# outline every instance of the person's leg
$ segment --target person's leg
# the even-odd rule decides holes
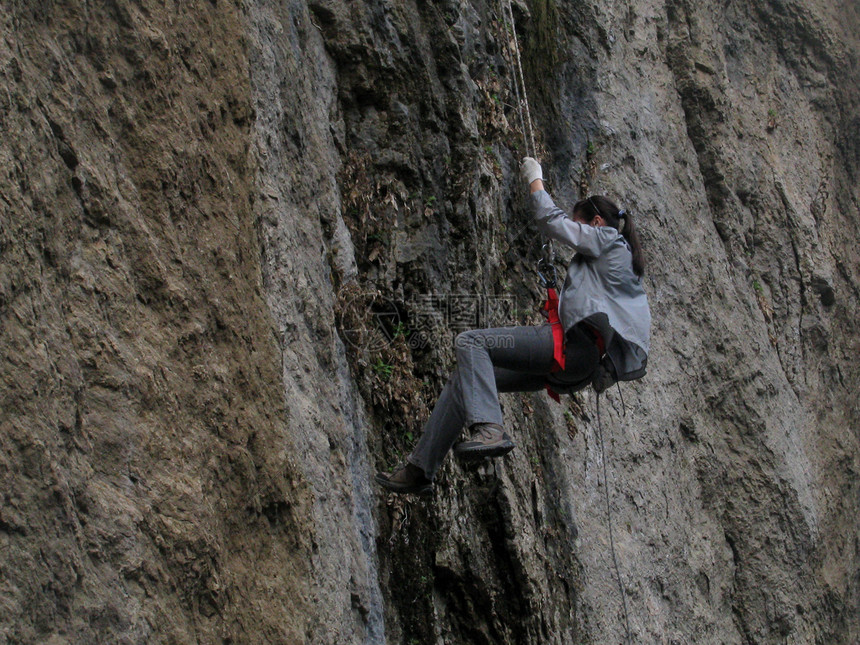
[[[458,367],[454,370],[439,397],[423,430],[421,437],[412,452],[408,457],[407,461],[423,470],[426,477],[432,481],[445,456],[460,434],[464,423],[464,412]]]
[[[574,327],[568,332],[565,347],[565,370],[551,373],[548,378],[550,385],[554,384],[562,388],[566,386],[583,386],[589,382],[600,360],[599,351],[592,337],[579,327]]]
[[[534,374],[500,367],[494,367],[494,372],[496,388],[497,392],[502,393],[539,391],[545,389],[546,379],[546,375],[539,373]]]
[[[458,366],[452,374],[434,408],[418,443],[407,460],[422,469],[431,481],[445,457],[459,436],[464,424],[495,423],[501,426],[502,419],[497,392],[535,391],[543,388],[546,374],[550,370],[553,346],[550,326],[477,330],[461,334],[457,340]],[[481,412],[469,419],[467,415],[468,407],[464,399],[464,382],[490,389],[476,393],[470,389],[470,396],[477,402]],[[464,377],[463,372],[467,369],[482,371],[477,375]]]
[[[455,340],[465,424],[471,426],[477,423],[489,423],[501,426],[503,422],[498,396],[497,376],[504,378],[504,391],[511,391],[530,382],[533,388],[537,379],[522,380],[521,375],[545,377],[551,370],[554,346],[551,325],[544,325],[536,327],[517,327],[476,330],[461,333]]]
[[[472,390],[471,397],[478,405],[473,407],[472,419],[477,419],[468,424],[501,422],[502,418],[498,400],[498,392],[515,392],[538,391],[543,389],[552,364],[553,342],[551,326],[545,325],[539,327],[525,327],[477,330],[458,336],[457,354],[460,365],[455,369],[437,401],[417,445],[407,459],[408,463],[418,468],[432,481],[439,467],[469,419],[463,386],[464,380]],[[569,335],[566,351],[566,370],[552,374],[562,382],[576,383],[588,377],[593,371],[599,358],[596,348],[589,337],[578,330]],[[479,373],[463,379],[464,365]],[[488,365],[492,375],[491,379],[487,378]]]

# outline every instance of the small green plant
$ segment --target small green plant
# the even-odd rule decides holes
[[[428,208],[433,206],[437,199],[435,196],[430,196],[426,199],[425,204],[425,206],[429,207]]]
[[[772,130],[776,128],[778,122],[778,118],[777,111],[772,108],[768,110],[767,117],[768,117],[767,124],[767,129]]]
[[[589,141],[586,148],[586,152],[589,157],[593,156],[595,153],[595,146],[593,141]]]
[[[405,322],[399,321],[394,325],[393,332],[393,338],[395,339],[406,336],[406,327]]]
[[[394,366],[385,362],[382,358],[378,358],[376,363],[371,366],[373,370],[376,374],[380,376],[384,379],[388,379],[392,375],[394,368]]]
[[[753,287],[756,292],[761,294],[762,292],[763,294],[763,288],[761,284],[756,280],[753,283]]]

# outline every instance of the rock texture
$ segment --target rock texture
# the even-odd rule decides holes
[[[445,464],[431,500],[387,497],[369,482],[408,452],[453,364],[453,335],[470,325],[538,323],[534,268],[541,244],[526,215],[516,164],[525,151],[513,85],[512,35],[498,0],[319,0],[73,3],[0,2],[0,359],[0,643],[619,643],[856,643],[860,637],[860,323],[860,82],[857,3],[789,0],[591,2],[516,1],[513,10],[541,157],[552,194],[566,206],[586,192],[606,193],[634,212],[650,261],[646,281],[655,322],[649,376],[600,400],[583,393],[556,405],[542,395],[504,395],[503,406],[519,447],[496,465]]]

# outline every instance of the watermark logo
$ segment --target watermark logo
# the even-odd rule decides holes
[[[357,293],[343,301],[343,323],[341,334],[344,342],[355,348],[373,351],[379,351],[388,345],[400,334],[405,334],[405,320],[400,310],[394,302],[377,293]]]
[[[458,335],[455,340],[455,345],[458,349],[463,348],[470,347],[492,349],[514,349],[515,343],[513,335],[502,332],[489,334],[483,332],[483,330],[474,330],[474,333],[466,333]]]
[[[402,337],[411,349],[423,349],[434,341],[450,342],[451,336],[466,331],[491,327],[503,327],[515,324],[517,310],[513,297],[478,294],[414,294],[401,304],[376,293],[362,293],[353,295],[343,302],[344,312],[341,333],[345,342],[355,348],[377,352]]]

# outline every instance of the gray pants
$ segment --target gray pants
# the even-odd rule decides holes
[[[408,458],[409,462],[421,468],[429,479],[433,479],[444,458],[457,439],[464,425],[471,426],[477,423],[491,423],[502,425],[503,421],[498,396],[498,392],[515,392],[538,391],[545,387],[552,363],[554,345],[551,324],[535,327],[509,327],[467,331],[457,336],[455,347],[458,365],[450,377],[433,410],[416,447]],[[579,383],[591,376],[599,361],[599,352],[591,338],[582,330],[575,328],[568,333],[564,371],[552,373],[553,381],[561,383]]]

